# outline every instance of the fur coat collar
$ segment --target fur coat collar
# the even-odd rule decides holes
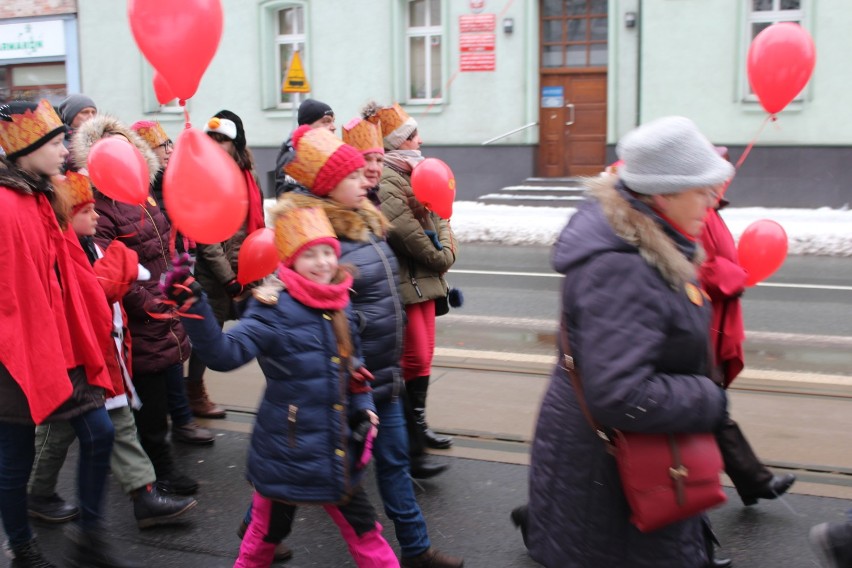
[[[589,196],[599,204],[605,219],[613,231],[620,239],[637,248],[643,259],[658,270],[666,281],[675,289],[681,288],[684,284],[697,279],[697,267],[703,262],[704,256],[703,250],[698,246],[697,252],[691,261],[685,257],[654,219],[635,209],[615,188],[617,181],[615,177],[595,178],[587,184]]]
[[[150,183],[154,182],[160,167],[159,161],[150,146],[134,131],[112,116],[105,114],[99,114],[87,121],[76,130],[71,139],[70,151],[77,169],[85,169],[87,165],[87,160],[93,145],[108,135],[122,135],[137,148],[145,159],[148,169]]]
[[[385,238],[390,225],[388,221],[376,207],[366,200],[362,208],[355,210],[347,208],[332,200],[302,193],[290,192],[279,200],[282,205],[289,202],[290,206],[302,208],[307,207],[322,207],[327,215],[338,238],[359,242],[368,242],[370,232],[381,239]]]

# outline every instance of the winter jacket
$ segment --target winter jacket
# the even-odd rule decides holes
[[[370,370],[375,379],[371,382],[375,402],[383,402],[396,397],[402,385],[400,365],[405,319],[401,298],[398,278],[399,270],[396,258],[384,237],[388,229],[387,219],[371,204],[365,203],[364,208],[357,210],[346,209],[334,201],[292,191],[281,199],[290,200],[296,207],[323,207],[340,241],[341,253],[340,263],[355,266],[351,303],[357,319],[362,352],[366,368]]]
[[[594,418],[605,427],[640,432],[711,432],[725,419],[726,393],[707,377],[710,304],[696,285],[696,268],[650,212],[650,208],[614,187],[614,178],[591,181],[590,201],[578,210],[561,234],[553,250],[553,267],[564,276],[560,317],[567,315],[571,348],[582,380],[587,404]],[[601,566],[640,568],[705,568],[708,561],[701,514],[644,535],[629,522],[629,513],[614,459],[584,417],[567,373],[557,364],[542,403],[531,452],[528,546],[531,557],[548,568],[595,568]]]
[[[370,393],[349,395],[349,374],[342,366],[330,317],[324,311],[307,307],[282,290],[274,303],[268,305],[251,298],[240,322],[223,334],[205,300],[198,301],[188,310],[204,319],[186,319],[186,325],[197,353],[210,368],[219,371],[230,371],[256,358],[265,376],[267,384],[256,418],[249,451],[247,478],[263,497],[294,503],[338,503],[347,498],[360,481],[362,471],[356,471],[353,464],[356,457],[350,446],[349,414],[357,410],[374,408]],[[357,335],[350,310],[353,345],[357,353]]]
[[[162,303],[165,299],[158,286],[160,278],[172,265],[169,256],[170,226],[151,193],[143,205],[131,205],[113,200],[95,189],[95,207],[100,216],[94,241],[105,251],[114,239],[118,239],[138,255],[140,264],[150,272],[150,279],[143,282],[135,282],[123,299],[132,338],[132,372],[134,376],[157,373],[186,360],[190,353],[190,345],[184,329],[173,308]],[[159,163],[147,144],[134,132],[109,115],[99,115],[80,126],[72,142],[75,158],[83,168],[92,146],[108,132],[119,132],[135,145],[146,159],[148,165],[150,181],[154,181],[159,170]]]
[[[446,296],[449,288],[443,276],[456,261],[457,243],[449,223],[426,209],[414,196],[408,175],[400,173],[389,167],[384,167],[379,190],[382,212],[392,225],[387,240],[397,256],[400,267],[400,283],[404,304],[412,304]],[[425,230],[435,231],[443,249],[438,250]]]
[[[104,405],[104,391],[111,389],[111,384],[83,294],[84,283],[80,284],[66,243],[48,198],[52,190],[46,179],[31,177],[0,158],[0,243],[4,244],[0,258],[0,291],[4,304],[0,314],[0,421],[22,424],[35,424],[50,420],[67,419]]]
[[[708,213],[700,240],[706,252],[706,258],[700,268],[699,277],[703,287],[710,296],[712,303],[712,318],[710,334],[716,364],[721,366],[726,388],[744,368],[744,356],[743,345],[745,334],[740,297],[745,289],[747,273],[739,264],[736,246],[732,235],[716,209]]]

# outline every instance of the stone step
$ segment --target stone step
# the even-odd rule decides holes
[[[581,187],[584,183],[585,178],[579,177],[557,177],[553,178],[531,177],[526,179],[519,185],[530,186],[561,187]]]

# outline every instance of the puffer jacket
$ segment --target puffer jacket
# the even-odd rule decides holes
[[[371,204],[366,202],[360,210],[347,209],[331,199],[325,199],[298,192],[289,192],[280,199],[289,201],[296,207],[323,207],[340,241],[341,249],[340,263],[355,266],[351,298],[352,308],[356,315],[364,363],[376,379],[371,382],[375,402],[384,402],[398,396],[402,385],[400,362],[405,320],[398,279],[399,269],[395,255],[385,240],[388,227],[387,219]]]
[[[388,242],[396,254],[400,268],[400,283],[404,304],[413,304],[446,296],[449,288],[444,276],[454,263],[457,255],[457,243],[449,223],[426,209],[415,197],[410,182],[410,176],[399,172],[389,167],[384,167],[378,194],[382,212],[391,224],[391,229],[388,235]],[[435,231],[443,248],[438,251],[425,230]]]
[[[572,217],[553,249],[553,267],[566,276],[562,287],[563,317],[567,314],[571,348],[583,382],[586,402],[593,417],[606,427],[639,432],[712,432],[726,416],[726,394],[706,376],[709,370],[708,337],[710,302],[697,286],[696,269],[700,254],[690,261],[643,204],[613,186],[614,180],[591,181],[591,199]],[[645,535],[629,522],[630,514],[614,459],[584,417],[567,373],[557,364],[542,403],[531,454],[528,546],[531,557],[548,568],[591,568],[601,566],[641,568],[705,568],[708,562],[704,524],[701,514]]]
[[[100,216],[94,241],[104,250],[117,238],[138,255],[140,264],[152,274],[148,281],[134,283],[123,299],[132,338],[132,371],[134,375],[154,374],[186,360],[190,353],[190,345],[184,329],[173,308],[163,304],[164,297],[158,286],[160,278],[171,266],[169,255],[170,226],[151,193],[144,205],[131,205],[113,200],[95,188],[95,207]],[[109,115],[99,115],[80,126],[72,141],[75,159],[82,170],[93,144],[109,133],[119,133],[135,145],[146,159],[152,184],[160,168],[157,159],[147,144],[137,134]]]
[[[188,310],[204,319],[186,319],[186,326],[197,352],[209,368],[219,371],[232,370],[256,358],[265,376],[267,385],[257,414],[248,457],[247,478],[262,496],[292,503],[338,503],[346,499],[360,482],[363,472],[353,467],[356,456],[351,443],[349,417],[356,410],[375,409],[370,393],[349,394],[349,376],[338,355],[337,341],[328,314],[298,302],[286,290],[281,290],[276,301],[268,306],[251,297],[240,322],[224,333],[220,330],[206,301],[199,300]],[[351,311],[349,311],[354,351],[358,354],[357,335]]]

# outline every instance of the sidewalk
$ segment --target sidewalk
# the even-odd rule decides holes
[[[523,360],[510,372],[436,367],[429,402],[429,419],[435,429],[457,434],[452,450],[435,453],[435,460],[451,463],[448,473],[419,485],[418,497],[428,522],[434,547],[464,556],[468,568],[535,568],[508,516],[512,508],[526,500],[528,447],[540,398],[549,380],[540,368],[522,370]],[[214,447],[176,446],[177,459],[184,472],[200,480],[199,505],[188,517],[187,525],[157,528],[142,532],[136,528],[128,498],[111,481],[109,489],[108,525],[118,548],[156,568],[216,568],[232,566],[239,546],[235,532],[250,498],[250,490],[244,479],[244,463],[253,417],[249,412],[230,411],[227,420],[204,422],[218,434]],[[786,499],[744,508],[729,489],[729,502],[710,514],[723,545],[723,554],[732,557],[739,568],[799,568],[816,566],[807,545],[808,527],[826,520],[840,519],[850,504],[852,497],[852,477],[796,470],[800,480]],[[821,464],[852,474],[852,455],[848,452],[852,420],[847,401],[817,396],[809,397],[739,391],[732,393],[734,414],[763,458],[776,465]],[[296,554],[288,568],[354,566],[334,525],[319,508],[302,507],[288,542]],[[256,363],[228,374],[209,372],[208,387],[214,400],[249,411],[254,409],[264,383]],[[36,526],[44,549],[58,562],[63,544],[61,527]],[[72,455],[61,477],[60,494],[72,500],[76,456]],[[435,363],[458,365],[458,354],[441,350]],[[382,517],[386,538],[396,548],[392,524]],[[375,504],[379,503],[372,475],[368,475],[368,491]]]

